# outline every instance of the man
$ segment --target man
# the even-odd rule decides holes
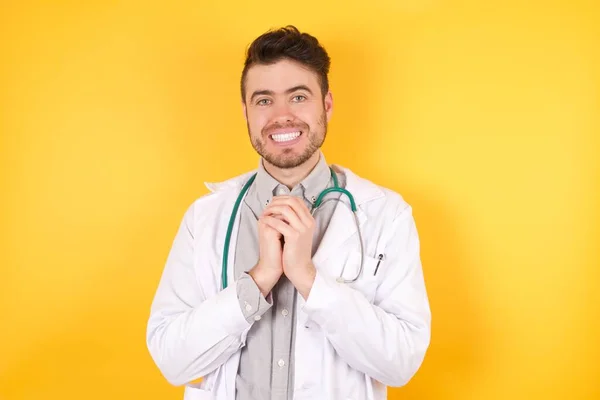
[[[329,167],[321,150],[334,104],[328,83],[329,57],[317,39],[291,26],[262,34],[249,47],[241,81],[242,102],[251,142],[260,157],[258,169],[218,184],[207,184],[212,193],[200,198],[186,211],[168,258],[152,306],[147,335],[149,352],[167,380],[175,385],[186,385],[185,399],[220,399],[243,400],[284,399],[386,399],[386,386],[402,386],[408,382],[420,367],[430,340],[430,312],[419,256],[419,241],[410,206],[398,194],[362,178],[340,166]],[[351,193],[357,214],[352,214],[350,198],[336,189],[318,198],[323,190],[337,186]]]

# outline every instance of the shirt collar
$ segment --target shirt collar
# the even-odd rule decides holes
[[[320,158],[317,164],[306,178],[300,183],[304,189],[304,193],[305,197],[309,202],[314,203],[319,194],[329,186],[330,186],[331,176],[331,171],[325,159],[324,155],[320,152]]]
[[[322,152],[320,152],[319,161],[309,174],[299,184],[302,190],[305,199],[313,204],[319,193],[328,187],[331,179],[331,172],[329,167]],[[267,205],[275,194],[276,189],[282,184],[270,175],[266,170],[263,164],[263,160],[261,157],[259,164],[255,181],[257,195],[262,207]]]
[[[263,160],[262,158],[259,160],[259,164],[256,177],[254,182],[258,199],[262,208],[264,208],[271,200],[276,189],[280,183],[267,172],[263,164]]]

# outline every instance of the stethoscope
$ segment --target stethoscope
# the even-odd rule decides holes
[[[351,283],[356,281],[362,273],[363,269],[364,250],[362,237],[360,230],[356,204],[352,195],[349,191],[339,186],[338,180],[334,171],[330,166],[331,176],[334,183],[334,187],[327,188],[320,193],[312,205],[311,214],[313,216],[320,206],[330,201],[337,201],[342,203],[351,209],[357,229],[361,255],[360,262],[360,267],[356,276],[352,279],[343,279],[344,268],[342,268],[340,275],[336,280],[341,283]],[[245,184],[237,198],[232,212],[230,217],[224,245],[222,268],[222,279],[223,289],[227,288],[228,284],[227,272],[228,266],[228,256],[233,228],[240,204],[246,193],[256,178],[256,172]],[[323,198],[328,194],[333,192],[338,192],[346,195],[350,202],[350,206],[338,198],[331,198],[323,201]]]

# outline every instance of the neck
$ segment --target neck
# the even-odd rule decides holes
[[[309,175],[320,160],[320,152],[316,151],[306,162],[296,167],[283,169],[275,166],[264,159],[263,160],[263,164],[267,172],[280,183],[286,186],[291,190],[300,182]]]

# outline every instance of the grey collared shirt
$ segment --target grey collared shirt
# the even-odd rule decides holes
[[[240,208],[240,222],[236,249],[234,269],[237,280],[237,292],[240,306],[245,317],[252,325],[247,335],[246,344],[242,349],[236,382],[236,400],[258,400],[293,399],[294,342],[296,325],[295,305],[297,293],[290,281],[283,275],[266,299],[261,293],[254,281],[247,273],[258,261],[259,255],[258,229],[257,222],[264,209],[275,195],[290,195],[302,198],[310,211],[314,201],[323,190],[334,185],[330,170],[321,152],[319,162],[306,178],[291,190],[277,181],[265,170],[261,159],[255,181],[250,187],[243,203]],[[314,255],[329,223],[337,202],[324,203],[315,214],[316,226],[312,249]],[[345,187],[344,175],[337,175],[340,187]],[[327,195],[327,198],[339,198],[339,193]]]

